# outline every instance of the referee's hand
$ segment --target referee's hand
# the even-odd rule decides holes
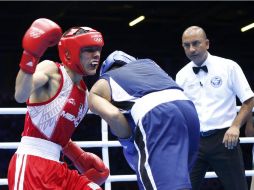
[[[236,145],[237,147],[237,144],[239,140],[240,131],[238,127],[234,126],[231,126],[226,132],[223,139],[223,142],[226,148],[231,149],[233,149]]]

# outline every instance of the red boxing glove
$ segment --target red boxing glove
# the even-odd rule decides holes
[[[106,180],[109,174],[109,170],[104,164],[102,160],[96,155],[92,153],[86,152],[83,150],[76,144],[70,140],[67,144],[63,149],[63,154],[67,156],[73,163],[80,173],[84,175],[90,180],[100,185],[104,183]]]
[[[34,73],[36,66],[39,61],[40,58],[44,53],[48,47],[55,46],[59,41],[62,35],[62,31],[60,27],[57,24],[50,20],[45,18],[42,18],[35,20],[30,27],[26,32],[23,38],[22,46],[23,46],[24,51],[19,65],[22,70],[27,73],[32,74]]]

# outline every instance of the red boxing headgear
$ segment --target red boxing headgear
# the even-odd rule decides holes
[[[61,38],[58,44],[59,54],[60,58],[64,65],[65,65],[72,70],[82,75],[85,75],[85,71],[83,67],[80,62],[80,57],[81,49],[85,47],[92,46],[103,47],[104,43],[101,33],[91,28],[87,27],[73,27],[66,31]]]

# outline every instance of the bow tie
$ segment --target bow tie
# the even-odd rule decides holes
[[[200,70],[202,70],[207,73],[208,71],[206,64],[205,66],[197,67],[193,67],[193,70],[195,74],[198,74]]]

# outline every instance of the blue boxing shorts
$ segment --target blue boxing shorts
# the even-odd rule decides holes
[[[199,138],[199,133],[200,129],[198,116],[195,108],[193,104],[184,94],[181,90],[175,89],[170,89],[148,94],[138,100],[131,109],[131,114],[136,125],[133,136],[129,139],[119,139],[124,149],[124,154],[130,166],[136,171],[139,188],[141,190],[175,190],[187,188],[191,188],[189,173],[192,167],[198,150]]]

